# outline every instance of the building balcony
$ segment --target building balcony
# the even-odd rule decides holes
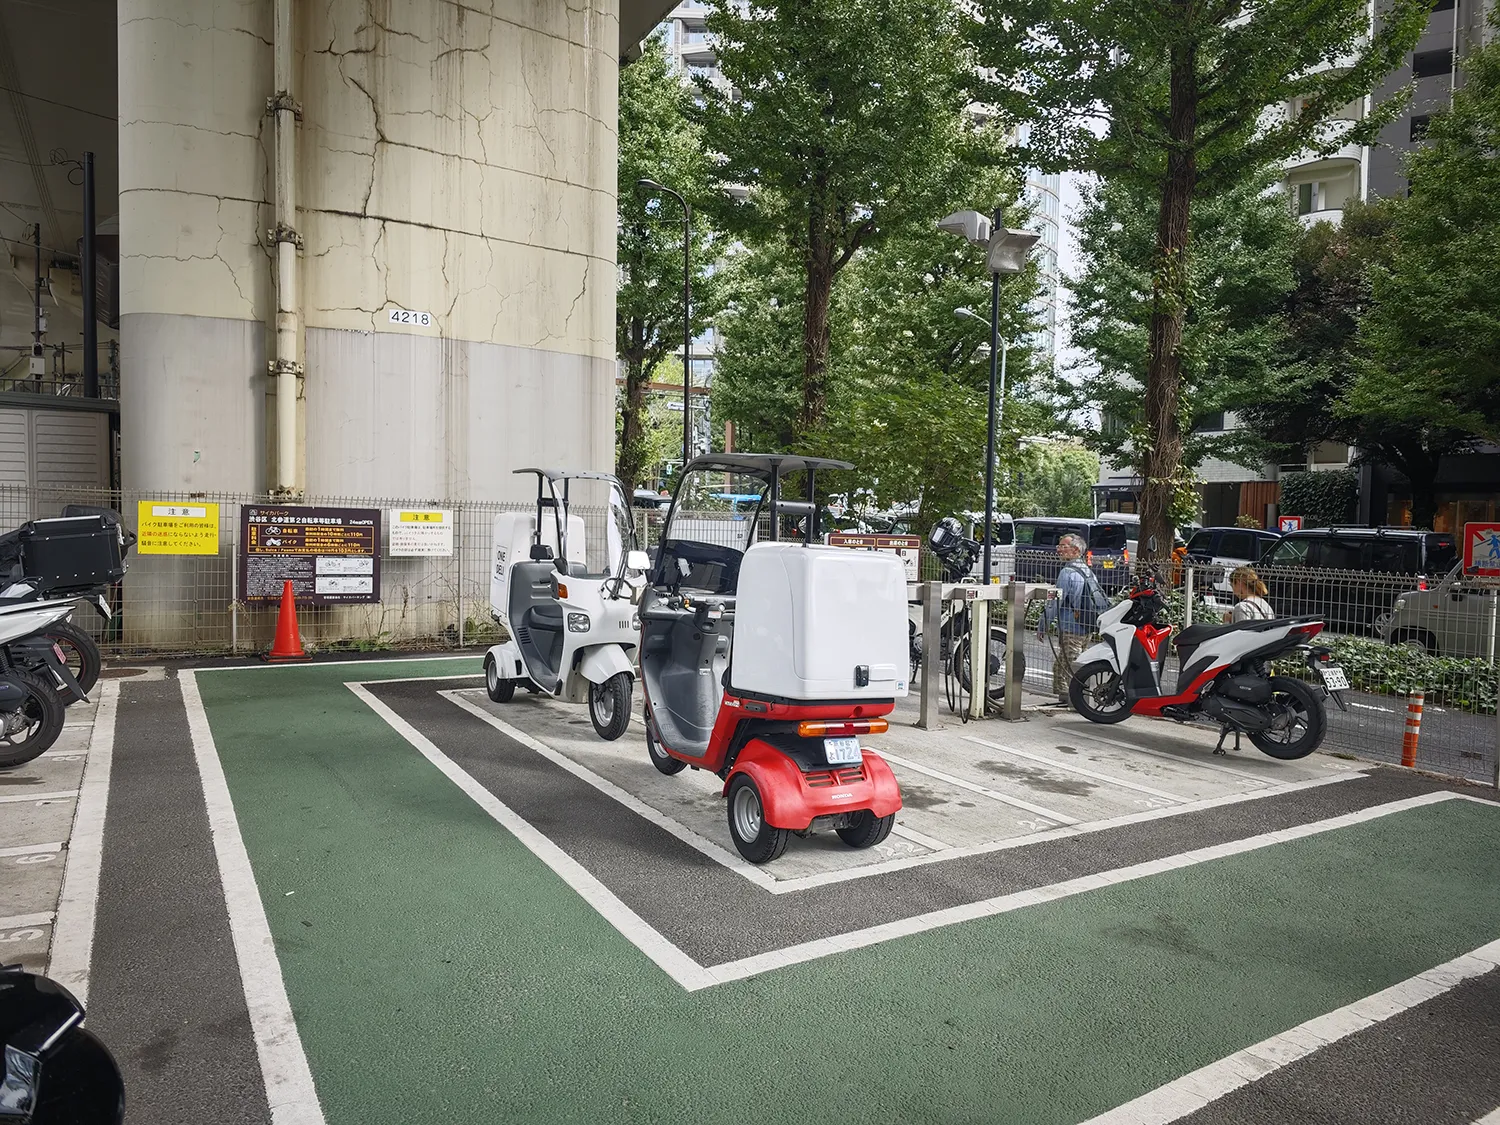
[[[1310,228],[1318,223],[1328,223],[1336,227],[1341,226],[1344,210],[1340,207],[1313,211],[1298,216],[1299,222],[1306,228]]]
[[[1357,170],[1364,158],[1364,147],[1357,144],[1344,144],[1326,155],[1306,149],[1286,161],[1285,168],[1289,175],[1295,173],[1299,179],[1321,176],[1326,177]]]
[[[696,67],[714,67],[717,63],[717,57],[713,46],[710,42],[685,43],[679,52],[684,65]]]

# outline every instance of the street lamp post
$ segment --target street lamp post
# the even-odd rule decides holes
[[[985,512],[983,558],[983,583],[988,586],[992,579],[992,550],[994,507],[994,468],[996,457],[997,422],[997,382],[1005,353],[996,356],[1001,344],[999,333],[999,288],[1001,276],[1017,274],[1024,270],[1028,253],[1041,236],[1035,232],[1008,229],[1004,225],[1003,209],[997,208],[993,219],[971,210],[951,214],[938,222],[938,230],[963,236],[970,242],[987,247],[987,267],[992,276],[991,308],[990,313],[991,343],[985,488]],[[975,315],[967,309],[961,315]]]
[[[1006,388],[1009,339],[998,336],[998,273],[992,280],[991,343],[989,348],[991,365],[989,409],[989,427],[990,435],[987,452],[989,458],[986,468],[986,495],[992,495],[994,487],[993,475],[997,457],[995,448],[1003,428],[1003,412]],[[983,548],[983,566],[984,582],[989,583],[992,570],[990,534],[991,508],[987,506],[985,537]],[[973,319],[984,323],[984,319],[968,308],[955,309],[955,316],[961,319]],[[995,353],[997,340],[999,348],[998,396],[995,391]]]
[[[690,257],[691,215],[691,206],[682,194],[649,178],[642,178],[637,181],[637,186],[652,192],[664,193],[672,196],[681,204],[684,213],[683,220],[683,340],[684,344],[683,361],[684,388],[683,393],[683,464],[684,472],[691,457],[691,402],[690,398],[691,382],[691,261]]]

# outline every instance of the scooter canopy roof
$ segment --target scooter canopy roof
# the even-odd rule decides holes
[[[727,453],[700,456],[689,462],[684,471],[721,469],[780,475],[810,470],[846,470],[855,468],[852,464],[836,460],[780,454],[752,454]]]
[[[554,481],[562,479],[593,479],[611,481],[618,479],[612,473],[592,471],[574,471],[530,467],[513,470],[514,474],[536,474],[550,481]]]

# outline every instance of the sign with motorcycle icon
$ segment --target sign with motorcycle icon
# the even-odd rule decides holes
[[[280,599],[285,581],[291,580],[297,602],[314,605],[372,604],[380,601],[380,564],[381,514],[380,510],[294,506],[263,507],[246,505],[242,510],[239,599],[249,605],[271,605]]]

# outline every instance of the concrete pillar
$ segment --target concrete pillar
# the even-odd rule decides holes
[[[293,0],[299,103],[296,230],[303,240],[299,289],[304,361],[300,483],[309,496],[520,499],[528,487],[510,469],[536,463],[607,469],[613,462],[617,0],[570,4],[516,0]],[[127,488],[263,492],[271,479],[275,412],[266,362],[276,301],[267,229],[272,226],[272,0],[120,0],[123,476]],[[390,324],[392,308],[430,314],[427,326]]]

